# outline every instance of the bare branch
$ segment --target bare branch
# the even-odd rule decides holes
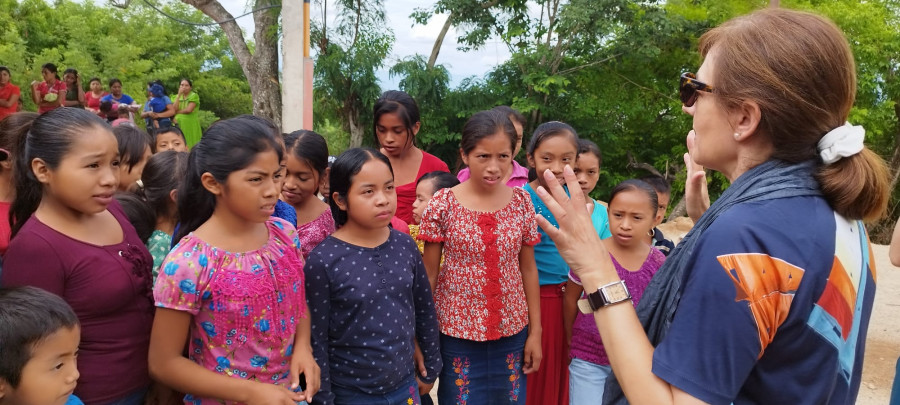
[[[242,31],[236,21],[231,20],[233,17],[217,0],[181,0],[186,4],[192,6],[211,18],[216,22],[230,20],[220,24],[220,26],[225,33],[233,52],[239,63],[243,67],[248,66],[250,62],[251,56],[249,49],[246,44]],[[249,77],[249,72],[244,68],[244,74]]]

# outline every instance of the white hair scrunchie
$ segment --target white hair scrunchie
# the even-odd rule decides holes
[[[859,153],[864,147],[865,129],[861,126],[854,126],[848,122],[843,125],[832,130],[823,136],[818,143],[818,150],[822,161],[826,164],[832,164],[844,157],[849,157]]]

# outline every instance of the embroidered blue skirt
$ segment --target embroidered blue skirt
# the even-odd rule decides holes
[[[442,357],[444,364],[438,383],[438,405],[525,404],[526,380],[522,370],[525,341],[527,337],[527,327],[517,334],[496,340],[481,342],[456,338],[441,334],[440,340]]]

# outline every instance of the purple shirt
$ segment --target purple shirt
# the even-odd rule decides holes
[[[570,351],[570,357],[601,365],[610,365],[609,360],[603,346],[594,318],[593,314],[584,314],[579,311],[573,326],[572,339]],[[653,276],[663,264],[665,257],[658,249],[651,248],[648,256],[638,271],[630,271],[626,269],[610,254],[612,261],[619,276],[625,283],[632,296],[633,305],[636,307]],[[576,284],[581,285],[581,281],[571,270],[568,277]]]
[[[147,357],[154,311],[152,299],[151,280],[152,258],[115,200],[108,208],[122,228],[125,240],[116,244],[100,246],[73,239],[45,225],[35,216],[31,217],[12,240],[3,262],[2,283],[3,287],[24,286],[35,286],[61,296],[73,309],[81,324],[81,339],[78,362],[80,376],[75,394],[87,404],[110,403],[150,384]]]
[[[521,187],[528,183],[528,169],[520,165],[516,161],[512,160],[513,166],[512,173],[506,184],[509,187]],[[460,182],[463,182],[470,178],[470,168],[464,168],[458,173],[457,177]]]

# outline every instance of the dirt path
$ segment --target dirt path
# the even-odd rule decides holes
[[[874,245],[873,252],[876,259],[877,279],[877,285],[874,308],[868,332],[862,384],[857,401],[857,405],[888,405],[897,360],[900,355],[900,317],[898,313],[900,309],[900,269],[891,265],[888,258],[888,246]]]

